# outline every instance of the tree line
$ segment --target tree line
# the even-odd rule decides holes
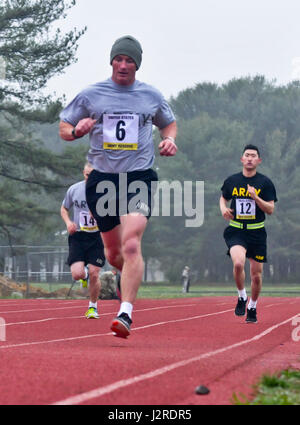
[[[232,279],[232,268],[222,234],[226,224],[219,211],[220,188],[226,177],[241,170],[240,156],[245,145],[251,142],[260,148],[262,160],[259,171],[270,177],[276,186],[278,198],[274,214],[265,221],[268,234],[268,263],[264,270],[265,278],[277,282],[297,281],[300,275],[299,254],[299,222],[300,142],[300,82],[296,81],[283,86],[259,76],[235,78],[225,84],[201,83],[183,90],[169,101],[178,121],[178,154],[173,158],[161,158],[157,150],[155,164],[160,180],[186,182],[204,181],[204,221],[200,227],[186,227],[184,216],[152,217],[145,234],[143,248],[146,263],[151,258],[159,259],[168,281],[178,282],[184,264],[192,269],[192,280],[202,282],[225,282]],[[88,148],[87,137],[69,146],[58,138],[58,115],[66,100],[42,96],[41,91],[50,77],[61,72],[76,59],[76,51],[79,40],[86,28],[63,34],[59,31],[49,40],[48,30],[57,19],[62,18],[75,1],[49,0],[41,2],[25,0],[0,1],[0,57],[4,66],[0,88],[0,189],[1,193],[0,214],[0,244],[66,244],[66,236],[61,234],[64,226],[59,214],[59,208],[67,187],[82,178],[81,172]],[[159,142],[158,133],[155,133],[155,145]]]
[[[268,264],[264,271],[266,278],[275,282],[297,281],[300,275],[299,256],[299,214],[300,200],[298,195],[300,174],[299,162],[300,154],[300,83],[296,81],[284,86],[279,86],[274,82],[267,81],[264,76],[236,78],[220,86],[209,83],[201,83],[192,88],[184,90],[175,98],[170,100],[178,120],[179,133],[177,138],[179,149],[176,159],[166,162],[158,157],[158,161],[161,178],[195,180],[203,180],[205,185],[204,209],[205,213],[203,225],[197,229],[188,229],[178,225],[175,218],[173,227],[167,223],[168,231],[160,233],[161,243],[164,247],[160,255],[167,267],[170,278],[175,279],[185,262],[195,271],[197,279],[201,281],[222,281],[230,279],[232,274],[231,263],[226,255],[223,233],[226,223],[220,213],[218,203],[222,184],[226,177],[241,170],[240,158],[244,146],[251,142],[260,148],[262,159],[259,171],[271,178],[276,187],[279,202],[275,205],[275,214],[265,220],[268,233]],[[180,267],[176,268],[176,261],[180,262]]]

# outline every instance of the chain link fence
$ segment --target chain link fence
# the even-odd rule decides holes
[[[68,255],[68,246],[20,246],[0,246],[0,273],[13,281],[27,283],[72,283],[72,278],[69,267],[66,263]]]
[[[4,245],[0,247],[0,276],[3,275],[6,285],[10,288],[2,288],[2,295],[7,295],[23,293],[23,296],[29,297],[34,294],[36,297],[41,296],[61,288],[71,287],[75,289],[71,274],[69,266],[66,262],[68,257],[68,246],[34,246],[24,245],[6,246]]]
[[[2,274],[5,279],[9,279],[11,288],[7,294],[2,287],[2,295],[9,295],[14,291],[21,290],[26,297],[35,296],[46,296],[45,292],[53,293],[55,291],[64,289],[69,295],[71,291],[80,290],[80,283],[73,281],[69,266],[67,261],[69,250],[68,245],[53,246],[47,245],[41,246],[19,245],[10,246],[3,244],[0,248],[0,278]],[[159,281],[163,280],[164,276],[160,269],[161,265],[156,259],[151,259],[147,263],[147,273],[145,272],[144,280],[150,282]],[[101,270],[101,279],[103,288],[109,284],[105,284],[103,274],[113,269],[107,261],[105,265]],[[16,284],[14,290],[14,283],[19,284],[19,289]],[[36,288],[41,288],[40,291]]]
[[[34,246],[20,245],[18,246],[0,246],[0,295],[5,296],[19,295],[27,298],[36,297],[45,297],[49,296],[60,297],[75,296],[81,298],[87,298],[89,294],[88,288],[82,288],[79,282],[74,282],[67,261],[69,251],[68,246]],[[107,263],[101,270],[101,281],[103,281],[101,297],[111,297],[114,291],[108,270],[112,267]]]

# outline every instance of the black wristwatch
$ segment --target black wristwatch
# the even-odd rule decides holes
[[[79,136],[77,136],[76,133],[76,127],[74,127],[71,134],[72,134],[72,136],[76,139],[81,137]]]

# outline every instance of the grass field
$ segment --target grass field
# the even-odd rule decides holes
[[[236,296],[237,292],[234,286],[214,285],[215,284],[207,285],[199,285],[191,287],[189,293],[182,293],[181,286],[178,285],[142,284],[139,290],[138,298],[169,298],[192,297],[214,296],[215,295],[221,296],[230,295]],[[292,284],[287,284],[285,285],[264,285],[260,296],[300,296],[300,285]],[[248,286],[248,293],[250,289]]]
[[[259,382],[254,389],[254,397],[250,400],[242,395],[238,396],[234,393],[232,400],[233,404],[238,405],[300,405],[300,370],[285,370],[275,375],[266,375],[262,376]]]
[[[229,295],[236,296],[237,292],[234,285],[200,284],[191,286],[189,293],[182,293],[182,289],[180,285],[175,285],[160,283],[143,283],[139,289],[138,298],[151,298],[156,299],[171,298],[194,297],[212,296],[216,295],[221,296]],[[300,296],[300,284],[265,284],[262,289],[261,296]],[[47,291],[51,292],[64,287],[70,288],[72,284],[58,284],[54,283],[50,284],[46,283],[33,283],[32,286],[42,288]],[[79,289],[79,284],[75,283],[74,289]],[[246,288],[249,293],[250,286]]]

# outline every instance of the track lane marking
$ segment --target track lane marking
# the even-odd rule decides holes
[[[0,346],[0,349],[12,348],[28,346],[35,345],[52,343],[63,342],[91,338],[103,336],[112,336],[112,331],[106,333],[94,334],[84,335],[72,337],[62,338],[50,340],[40,341],[34,341],[30,342],[6,345]],[[218,312],[210,313],[198,316],[194,316],[192,317],[167,321],[163,322],[159,322],[147,325],[134,328],[131,329],[132,331],[137,330],[145,329],[150,327],[159,326],[171,323],[198,319],[214,315],[223,314],[233,310],[231,308],[230,310],[226,310]]]
[[[73,304],[79,304],[77,303],[84,301],[82,300],[78,300],[54,299],[47,301],[47,299],[38,299],[35,301],[38,301],[38,304],[45,306],[46,305],[52,305],[55,303],[56,305]],[[0,308],[5,307],[17,307],[15,306],[23,307],[36,306],[37,302],[33,302],[31,301],[24,303],[21,304],[17,302],[11,303],[3,303],[1,299],[0,300]],[[20,301],[26,301],[26,299],[20,299]]]
[[[73,396],[67,398],[50,404],[54,405],[76,405],[95,398],[98,398],[104,395],[128,386],[136,383],[157,377],[180,367],[186,366],[191,363],[197,361],[222,353],[260,339],[273,331],[279,327],[291,321],[295,318],[299,316],[298,314],[284,321],[272,326],[259,334],[258,334],[253,337],[216,350],[212,351],[181,361],[154,370],[143,374],[126,379],[118,381],[106,386],[97,388],[93,390]]]
[[[80,319],[85,318],[83,314],[79,316],[69,316],[53,317],[34,320],[29,321],[11,322],[7,323],[7,321],[5,325],[0,325],[1,326],[23,325],[28,324],[41,323],[54,320]],[[164,306],[152,307],[147,308],[143,309],[135,309],[135,312],[152,311],[152,310],[165,309],[181,307],[186,307],[195,306],[198,304],[194,303],[193,304],[189,303],[190,304],[180,304]],[[282,302],[280,303],[271,304],[267,305],[264,305],[264,308],[272,307],[273,306],[277,306],[281,304],[286,304]],[[113,312],[107,312],[105,313],[101,312],[99,317],[106,316],[112,314],[116,314]],[[232,303],[227,302],[225,303],[217,303],[216,306],[227,305]],[[27,310],[30,311],[38,311],[39,309],[35,310]],[[41,309],[46,311],[49,309]],[[17,312],[22,313],[22,310]],[[296,304],[293,302],[289,304]],[[48,310],[54,310],[55,308],[51,309]],[[74,306],[77,308],[78,306]]]
[[[0,314],[17,313],[29,312],[55,310],[60,310],[68,308],[83,308],[82,303],[81,305],[77,305],[65,307],[61,307],[45,308],[41,308],[22,310],[14,310],[4,311],[0,311]],[[177,306],[181,305],[185,306],[192,305],[196,305],[195,303],[191,304],[191,303],[187,304],[176,304]],[[108,303],[110,304],[105,304],[105,307],[115,305],[112,303]],[[102,305],[104,304],[99,304]]]
[[[20,313],[33,312],[43,311],[58,310],[68,309],[75,308],[83,308],[82,305],[75,305],[73,306],[68,306],[49,308],[40,308],[36,309],[20,310],[1,311],[0,310],[0,314]],[[106,306],[110,306],[114,304],[108,304],[110,305],[106,305]]]
[[[81,318],[79,319],[85,318],[84,314],[79,316],[65,316],[39,319],[30,321],[12,322],[7,323],[1,326],[17,325],[24,324],[28,324],[44,322],[54,320],[72,319]],[[151,311],[153,310],[164,309],[181,307],[185,307],[194,306],[198,304],[178,304],[176,305],[165,306],[155,307],[151,307],[144,309],[136,309],[135,312]],[[115,312],[107,312],[105,313],[100,313],[100,317],[115,314]]]

